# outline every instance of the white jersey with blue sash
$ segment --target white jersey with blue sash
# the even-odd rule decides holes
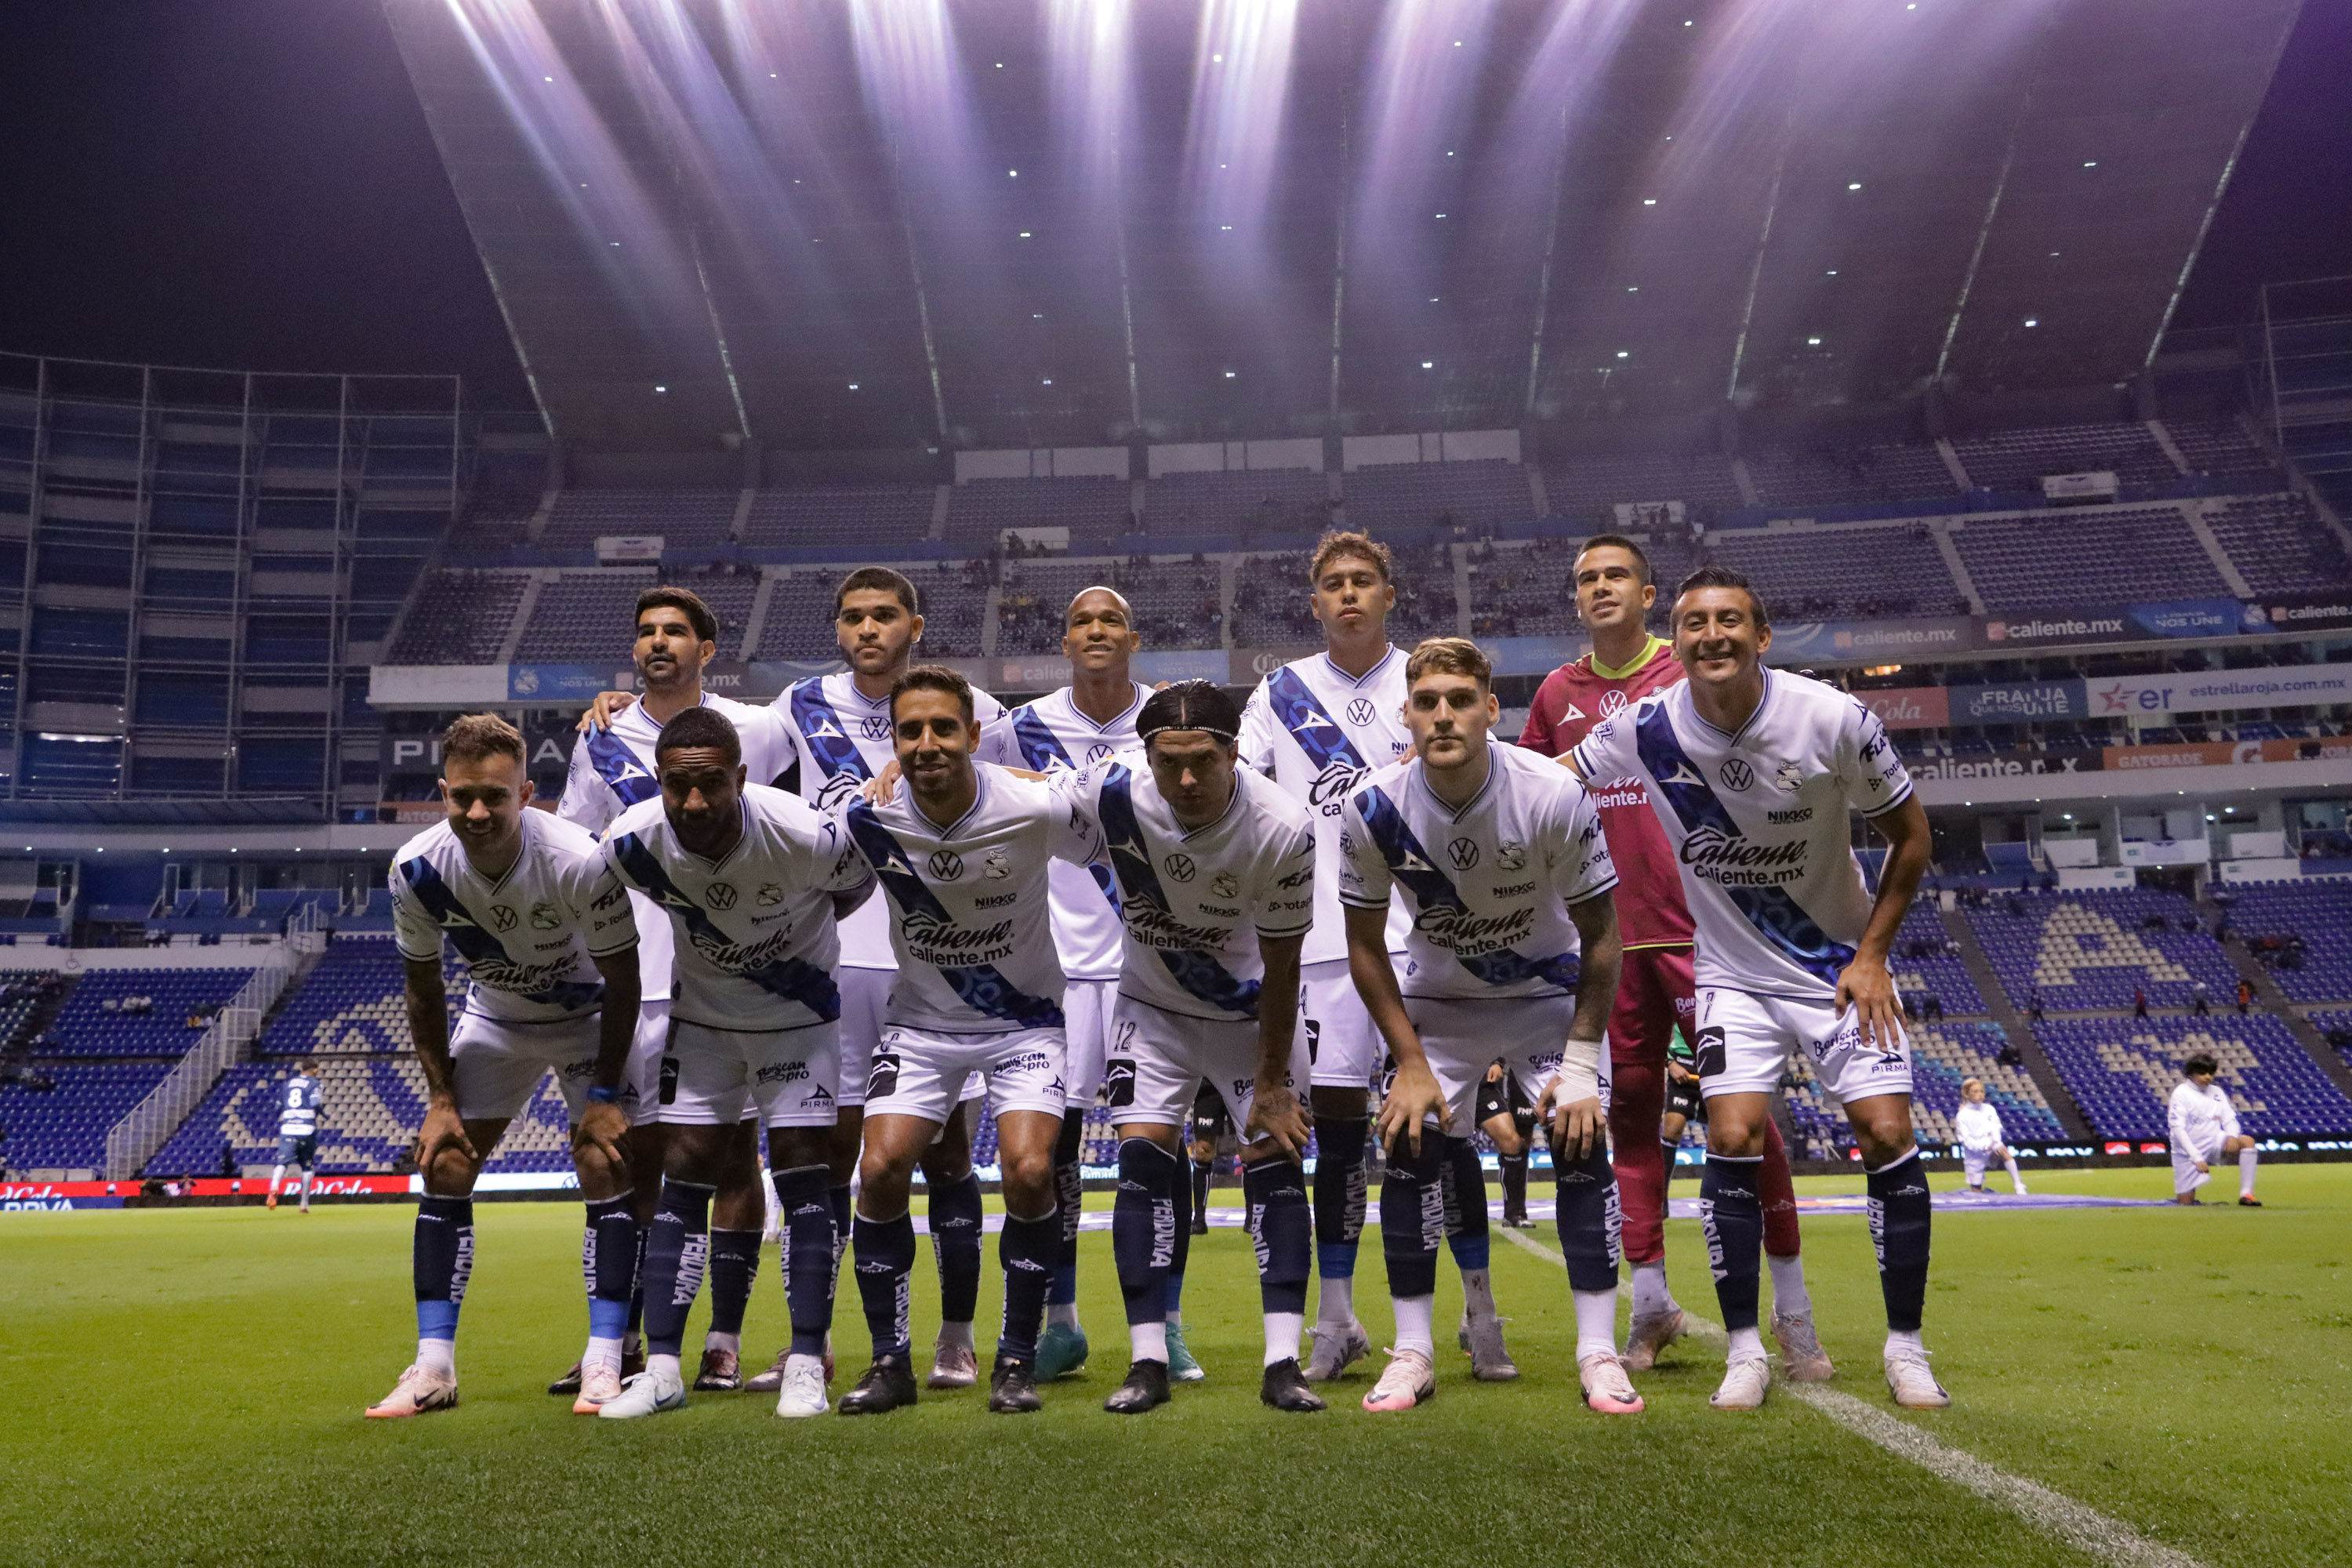
[[[767,1032],[798,1028],[840,1017],[839,994],[832,973],[840,953],[832,895],[868,886],[872,874],[845,837],[840,824],[783,791],[756,784],[747,786],[741,798],[742,833],[733,848],[713,862],[681,846],[659,799],[639,804],[613,825],[604,841],[604,856],[623,884],[654,902],[677,938],[674,1018],[719,1029]]]
[[[389,875],[396,945],[404,960],[439,963],[445,940],[470,966],[467,1012],[506,1022],[544,1022],[584,1016],[600,1006],[604,986],[593,958],[616,953],[640,941],[630,901],[605,867],[596,844],[584,830],[545,812],[527,808],[520,814],[521,849],[513,866],[495,880],[477,872],[446,820],[415,837],[396,853]]]
[[[904,784],[882,805],[855,799],[843,816],[848,834],[879,879],[898,971],[887,1006],[887,1023],[952,1034],[998,1033],[1063,1026],[1063,975],[1053,935],[1047,871],[1049,860],[1088,864],[1101,854],[1101,841],[1087,814],[1069,798],[1064,787],[1022,779],[983,761],[975,764],[978,786],[974,804],[956,823],[941,827],[924,816]]]
[[[846,670],[795,682],[776,699],[772,709],[782,718],[790,755],[796,760],[800,797],[824,813],[837,812],[895,759],[888,697],[868,698],[857,689],[853,674]],[[840,925],[844,964],[847,967],[889,970],[895,967],[884,899],[870,900]],[[974,715],[985,739],[1005,710],[992,696],[973,689]]]
[[[1845,692],[1803,676],[1767,668],[1764,697],[1738,734],[1727,734],[1697,715],[1688,682],[1680,682],[1599,724],[1570,753],[1585,778],[1636,776],[1650,783],[1650,803],[1675,849],[1694,925],[1696,984],[1826,1004],[1867,926],[1874,901],[1852,848],[1849,809],[1877,817],[1910,798],[1913,786],[1878,719]]]
[[[608,730],[591,729],[577,738],[558,816],[600,837],[623,813],[645,801],[659,799],[655,756],[661,728],[640,700],[616,716]],[[771,710],[706,693],[700,704],[722,714],[733,723],[742,747],[747,781],[768,784],[790,765],[793,753],[782,718]],[[638,895],[633,895],[640,930],[639,968],[643,1000],[656,1001],[670,997],[673,958],[670,922]]]
[[[1098,725],[1077,708],[1072,689],[1066,687],[1015,710],[984,731],[981,756],[985,760],[1052,775],[1087,767],[1137,745],[1136,720],[1151,689],[1133,683],[1129,707],[1110,720]],[[1111,868],[1098,864],[1084,867],[1056,863],[1049,872],[1055,930],[1067,979],[1101,982],[1118,978],[1121,968],[1119,898]]]
[[[1400,986],[1407,997],[1456,1000],[1571,996],[1580,984],[1580,937],[1566,908],[1608,892],[1617,880],[1591,797],[1567,770],[1535,752],[1488,742],[1488,776],[1478,795],[1457,809],[1430,789],[1425,764],[1415,755],[1377,771],[1349,798],[1343,817],[1339,896],[1349,906],[1377,909],[1402,903],[1412,919]]]
[[[307,1138],[316,1135],[320,1100],[320,1087],[318,1079],[298,1072],[286,1082],[282,1094],[278,1133],[280,1137]]]
[[[1223,1022],[1255,1019],[1265,970],[1258,939],[1304,936],[1312,921],[1316,837],[1304,809],[1274,782],[1247,768],[1236,769],[1234,798],[1216,822],[1189,831],[1176,821],[1139,749],[1086,769],[1075,780],[1072,796],[1094,820],[1117,878],[1123,900],[1121,994],[1176,1015]]]
[[[1318,837],[1314,925],[1304,943],[1302,963],[1345,961],[1348,946],[1338,897],[1339,826],[1346,798],[1364,777],[1410,752],[1410,735],[1402,721],[1405,655],[1391,646],[1379,663],[1360,677],[1350,677],[1322,653],[1294,661],[1266,676],[1249,698],[1243,715],[1240,753],[1244,764],[1267,773],[1310,813]],[[1404,921],[1400,914],[1391,919],[1389,950],[1401,952],[1404,945]]]

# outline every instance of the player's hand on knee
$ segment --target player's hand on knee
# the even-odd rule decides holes
[[[1576,1091],[1569,1087],[1563,1075],[1555,1075],[1545,1084],[1537,1106],[1550,1128],[1554,1151],[1567,1159],[1582,1160],[1605,1138],[1605,1113],[1597,1094],[1570,1099]]]
[[[1287,1084],[1259,1082],[1255,1087],[1251,1112],[1240,1137],[1244,1144],[1255,1144],[1261,1139],[1270,1139],[1286,1158],[1296,1163],[1302,1160],[1310,1130],[1296,1093]]]
[[[881,773],[867,782],[861,789],[861,797],[868,803],[875,805],[884,804],[895,796],[901,775],[901,767],[894,758],[885,765]]]
[[[586,733],[593,729],[600,731],[609,730],[614,718],[635,703],[636,699],[633,693],[607,689],[597,694],[588,710],[583,712],[576,726],[577,732]]]
[[[1858,957],[1840,973],[1835,1003],[1842,1015],[1850,1005],[1854,1011],[1863,1043],[1876,1050],[1893,1050],[1901,1040],[1900,1008],[1892,977],[1883,962]]]
[[[454,1105],[436,1104],[428,1109],[420,1131],[418,1162],[420,1170],[430,1173],[446,1154],[462,1158],[469,1168],[478,1163],[479,1158],[466,1132],[463,1121]]]
[[[1383,1147],[1392,1149],[1401,1138],[1416,1156],[1421,1152],[1423,1123],[1434,1118],[1441,1131],[1450,1131],[1451,1112],[1438,1082],[1425,1065],[1401,1066],[1379,1112],[1378,1130]]]
[[[592,1100],[586,1105],[573,1132],[572,1143],[575,1160],[590,1157],[601,1159],[611,1172],[625,1173],[628,1166],[621,1142],[627,1131],[627,1119],[617,1104]]]

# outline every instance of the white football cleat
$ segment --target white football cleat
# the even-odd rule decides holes
[[[1368,1412],[1404,1411],[1435,1396],[1434,1373],[1429,1357],[1416,1348],[1391,1352],[1391,1361],[1362,1403]]]
[[[1889,1354],[1885,1361],[1885,1377],[1895,1402],[1900,1406],[1914,1409],[1938,1409],[1949,1406],[1950,1396],[1931,1373],[1925,1352]]]
[[[402,1373],[393,1391],[383,1400],[363,1413],[370,1419],[402,1418],[455,1407],[458,1404],[457,1385],[454,1379],[414,1363]]]
[[[1302,1373],[1309,1383],[1335,1381],[1349,1364],[1370,1354],[1371,1347],[1369,1336],[1360,1322],[1351,1317],[1342,1328],[1318,1323],[1307,1330],[1313,1344]]]
[[[1821,1345],[1811,1318],[1775,1312],[1772,1321],[1772,1332],[1782,1352],[1781,1374],[1791,1382],[1804,1384],[1828,1381],[1834,1374],[1834,1366]]]
[[[650,1369],[625,1380],[621,1392],[598,1408],[599,1418],[627,1419],[680,1409],[687,1402],[686,1385],[681,1373]]]
[[[1645,1408],[1643,1400],[1633,1387],[1620,1360],[1612,1355],[1596,1353],[1579,1362],[1580,1384],[1589,1408],[1602,1414],[1629,1415],[1641,1413]]]
[[[789,1356],[776,1408],[777,1416],[789,1418],[812,1416],[823,1414],[829,1408],[822,1357],[797,1352]]]
[[[927,1386],[935,1389],[961,1389],[973,1387],[978,1381],[976,1353],[972,1346],[954,1343],[942,1340],[936,1343],[934,1363],[927,1379]]]
[[[1675,1304],[1664,1312],[1637,1315],[1629,1323],[1625,1352],[1621,1359],[1627,1371],[1637,1372],[1651,1370],[1659,1353],[1675,1340],[1691,1332],[1691,1322],[1684,1310]]]
[[[1759,1408],[1765,1403],[1770,1381],[1769,1363],[1765,1356],[1756,1355],[1731,1362],[1727,1366],[1724,1379],[1708,1402],[1716,1408],[1728,1410],[1750,1410]]]
[[[603,1405],[619,1395],[622,1390],[622,1381],[617,1368],[601,1365],[593,1367],[583,1365],[581,1375],[581,1386],[572,1409],[576,1415],[596,1415]]]
[[[1463,1333],[1471,1358],[1474,1378],[1478,1381],[1505,1382],[1517,1380],[1519,1371],[1510,1358],[1505,1344],[1503,1331],[1504,1320],[1497,1316],[1481,1316],[1470,1318]]]

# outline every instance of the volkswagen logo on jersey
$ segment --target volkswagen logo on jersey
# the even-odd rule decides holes
[[[516,911],[510,907],[502,904],[493,906],[489,912],[490,924],[498,931],[501,933],[512,931],[518,923],[519,918]]]
[[[1598,704],[1599,712],[1605,718],[1616,714],[1627,705],[1628,699],[1622,689],[1612,689],[1602,694]]]
[[[1456,871],[1466,871],[1475,867],[1480,856],[1479,847],[1475,841],[1466,837],[1453,839],[1447,848],[1447,856],[1450,863]]]
[[[962,873],[963,865],[960,856],[950,850],[939,849],[931,854],[928,861],[929,871],[934,879],[944,881],[957,880]]]
[[[862,738],[877,742],[887,740],[891,737],[891,721],[887,715],[871,715],[862,719],[857,722]]]
[[[1369,726],[1373,722],[1376,713],[1375,706],[1369,699],[1358,698],[1350,700],[1346,707],[1346,716],[1349,723],[1360,728]]]
[[[724,882],[713,882],[707,887],[704,893],[704,901],[712,909],[723,911],[730,910],[736,905],[739,896],[738,891],[731,884]]]
[[[1719,777],[1726,787],[1734,791],[1747,791],[1754,783],[1754,773],[1749,765],[1737,757],[1726,760],[1719,770]]]
[[[1181,853],[1172,853],[1163,858],[1163,868],[1175,881],[1185,883],[1192,881],[1196,874],[1196,866],[1192,858]]]
[[[1110,757],[1113,753],[1113,750],[1108,744],[1098,742],[1089,747],[1087,753],[1086,762],[1089,765]]]

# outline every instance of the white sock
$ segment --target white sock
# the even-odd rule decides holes
[[[2241,1151],[2238,1157],[2241,1178],[2241,1195],[2251,1197],[2255,1194],[2255,1174],[2259,1152],[2253,1148],[2250,1147]]]
[[[1467,1314],[1473,1317],[1490,1317],[1497,1315],[1491,1282],[1490,1270],[1486,1268],[1463,1269],[1462,1276]]]
[[[726,1333],[712,1331],[706,1333],[705,1349],[712,1351],[723,1351],[740,1357],[740,1334]]]
[[[1352,1278],[1339,1279],[1324,1276],[1321,1280],[1318,1300],[1318,1321],[1320,1326],[1343,1327],[1355,1317],[1352,1304]]]
[[[1577,1328],[1576,1361],[1580,1363],[1592,1355],[1614,1355],[1618,1290],[1613,1287],[1602,1290],[1571,1292]]]
[[[973,1347],[973,1327],[971,1321],[942,1321],[938,1342],[944,1346],[954,1346],[969,1350]]]
[[[1783,1258],[1767,1253],[1767,1260],[1772,1282],[1773,1313],[1811,1319],[1812,1307],[1806,1283],[1801,1254]]]
[[[1727,1365],[1747,1359],[1762,1359],[1767,1355],[1758,1328],[1743,1328],[1729,1331],[1729,1344],[1727,1359]]]
[[[1905,1331],[1889,1330],[1884,1353],[1886,1358],[1892,1358],[1900,1353],[1922,1356],[1926,1354],[1919,1332],[1916,1331]]]
[[[658,1353],[650,1353],[647,1358],[647,1371],[651,1373],[657,1374],[667,1372],[672,1378],[684,1381],[680,1356]]]
[[[299,1180],[300,1206],[307,1208],[309,1203],[312,1180],[312,1172],[306,1170],[301,1173]]]
[[[448,1379],[455,1380],[454,1341],[438,1339],[420,1339],[415,1360],[417,1365]]]
[[[278,1193],[281,1184],[285,1168],[282,1164],[274,1167],[270,1180],[269,1194],[274,1196]]]
[[[1147,1322],[1129,1325],[1131,1360],[1138,1361],[1150,1360],[1165,1363],[1169,1361],[1165,1324],[1163,1321],[1159,1322]]]
[[[1265,1336],[1264,1365],[1272,1366],[1285,1360],[1297,1359],[1305,1321],[1304,1313],[1266,1313],[1264,1318]]]
[[[1392,1305],[1395,1322],[1394,1351],[1417,1350],[1434,1362],[1433,1315],[1433,1295],[1393,1299]]]
[[[603,1339],[591,1336],[582,1360],[583,1373],[599,1369],[618,1374],[623,1354],[622,1341],[618,1338]]]
[[[2015,1155],[2005,1156],[2005,1166],[2011,1179],[2014,1192],[2018,1194],[2023,1194],[2027,1192]]]
[[[1664,1261],[1661,1260],[1637,1264],[1633,1268],[1633,1316],[1639,1318],[1660,1315],[1670,1310],[1674,1303],[1667,1283]]]
[[[1046,1322],[1049,1327],[1055,1324],[1077,1329],[1079,1322],[1076,1304],[1073,1302],[1062,1303],[1049,1303],[1046,1310]]]

